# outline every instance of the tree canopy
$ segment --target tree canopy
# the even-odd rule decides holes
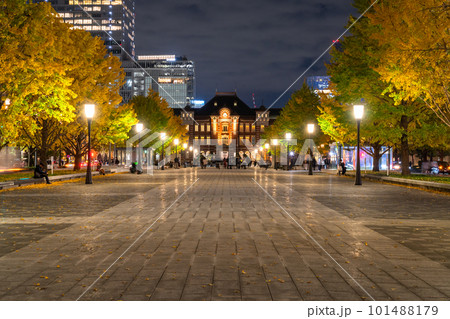
[[[176,116],[172,108],[170,108],[166,100],[160,97],[158,93],[150,89],[147,96],[134,96],[130,102],[131,106],[132,105],[137,117],[144,127],[156,133],[165,132],[168,138],[165,142],[169,142],[175,138],[182,139],[188,131],[182,124],[180,117]]]
[[[298,140],[297,146],[293,146],[293,149],[300,151],[302,147],[302,141],[309,137],[306,128],[306,124],[315,124],[316,131],[311,137],[317,142],[322,143],[324,135],[318,130],[317,119],[319,112],[318,106],[320,102],[319,96],[311,90],[305,82],[304,82],[301,88],[293,93],[290,99],[282,110],[279,116],[273,124],[267,128],[264,136],[267,138],[273,138],[284,139],[285,133],[289,132],[292,133],[292,137]]]
[[[107,54],[106,48],[102,40],[83,30],[72,29],[70,25],[63,22],[49,3],[28,3],[22,0],[3,0],[0,5],[0,66],[5,72],[0,72],[0,93],[2,100],[7,97],[11,100],[11,105],[1,113],[2,123],[0,130],[3,144],[36,146],[41,162],[46,160],[50,150],[63,149],[70,155],[74,155],[78,159],[87,152],[86,144],[87,128],[84,112],[84,103],[92,103],[96,105],[96,113],[92,128],[92,137],[93,145],[101,145],[127,138],[127,133],[136,122],[134,112],[131,106],[119,106],[122,100],[118,92],[123,83],[124,74],[121,68],[119,59]]]
[[[380,157],[381,145],[397,146],[401,149],[402,159],[402,172],[407,175],[409,171],[409,144],[432,143],[431,136],[427,130],[433,127],[443,133],[442,127],[425,125],[433,120],[434,115],[426,107],[425,103],[419,99],[406,99],[398,100],[391,94],[385,93],[389,90],[399,96],[403,95],[403,89],[393,86],[381,76],[378,71],[383,62],[386,49],[373,34],[378,34],[380,27],[372,22],[369,18],[363,17],[351,29],[352,34],[343,38],[338,47],[334,47],[331,51],[332,61],[327,65],[327,69],[336,90],[335,98],[338,103],[351,105],[359,103],[363,97],[366,107],[361,129],[363,142],[373,150],[366,148],[369,154],[374,157],[374,163]],[[347,128],[349,118],[341,114],[344,109],[351,115],[351,108],[335,104],[333,109],[329,103],[327,110],[332,116],[322,113],[321,123],[328,126],[330,132],[330,120],[339,121]],[[362,13],[370,4],[369,0],[355,0],[354,4]],[[348,24],[354,23],[355,17],[350,17]],[[347,141],[353,139],[348,136]]]
[[[401,104],[405,100],[423,100],[427,105],[446,125],[450,127],[450,73],[449,51],[450,35],[449,29],[450,15],[450,6],[445,1],[433,0],[410,1],[406,0],[385,0],[379,2],[367,16],[372,24],[379,27],[378,32],[372,34],[372,38],[376,39],[383,48],[384,53],[376,70],[389,85],[386,90],[394,99],[397,104]]]

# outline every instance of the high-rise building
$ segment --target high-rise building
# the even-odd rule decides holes
[[[330,94],[331,92],[329,89],[330,76],[309,76],[311,77],[307,77],[307,85],[316,93]]]
[[[175,108],[183,108],[195,98],[195,73],[194,62],[189,60],[185,57],[177,57],[174,55],[150,55],[146,56],[137,56],[137,63],[130,61],[125,61],[121,64],[126,74],[125,83],[121,90],[121,94],[124,103],[128,102],[132,97],[140,95],[147,96],[149,88],[156,92],[167,101],[170,107]]]
[[[109,52],[123,60],[128,60],[135,55],[135,1],[131,0],[35,0],[35,2],[50,2],[53,7],[64,20],[67,23],[73,24],[74,28],[88,31],[95,36],[102,38]]]
[[[93,35],[102,38],[109,52],[121,59],[123,68],[126,74],[125,83],[120,92],[125,104],[134,96],[141,95],[146,96],[150,87],[167,101],[172,108],[183,108],[195,98],[195,80],[194,63],[186,58],[172,55],[157,55],[135,56],[135,0],[35,0],[35,2],[50,2],[54,8],[66,23],[72,24],[74,28],[88,31]],[[132,60],[136,59],[137,63]]]

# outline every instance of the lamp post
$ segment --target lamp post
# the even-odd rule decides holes
[[[177,158],[177,148],[179,143],[179,139],[177,138],[175,138],[174,141],[175,146],[176,150],[176,154],[175,159],[174,161],[176,165],[175,168],[178,168],[178,162],[175,162],[175,161]]]
[[[187,150],[186,150],[188,146],[188,145],[187,143],[183,143],[184,155],[184,164],[186,169],[186,161],[187,163],[186,158],[186,154]]]
[[[270,146],[267,142],[265,145],[265,161],[267,161],[267,153]]]
[[[136,128],[137,133],[139,134],[138,139],[138,152],[137,156],[138,160],[137,159],[138,164],[137,169],[139,170],[141,167],[141,158],[140,147],[141,133],[144,127],[142,123],[137,123],[135,128]]]
[[[287,141],[287,170],[291,169],[290,168],[290,161],[289,146],[289,142],[292,136],[289,132],[285,134],[285,137]]]
[[[277,151],[278,139],[272,139],[272,143],[274,147],[274,168],[277,170],[276,152]]]
[[[164,162],[165,158],[164,160],[164,141],[166,137],[166,133],[162,132],[161,134],[160,132],[160,138],[162,142],[162,152],[161,156],[162,160],[162,165],[161,170],[164,170],[165,163]]]
[[[308,124],[307,127],[307,129],[309,137],[309,149],[310,153],[309,164],[309,170],[308,175],[313,175],[312,164],[313,155],[311,141],[311,135],[314,131],[314,124]]]
[[[360,123],[363,116],[364,110],[364,105],[354,105],[354,114],[357,124],[357,141],[356,170],[355,185],[362,185],[361,177],[360,164]]]
[[[85,114],[88,121],[88,160],[86,178],[85,184],[92,184],[91,160],[91,124],[95,111],[95,105],[93,104],[85,104]]]

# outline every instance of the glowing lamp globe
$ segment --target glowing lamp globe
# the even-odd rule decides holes
[[[92,119],[94,115],[95,111],[95,105],[93,104],[85,104],[85,114],[88,119]]]
[[[364,110],[364,105],[354,105],[354,115],[356,120],[361,120],[363,116]]]
[[[143,129],[143,127],[144,127],[142,123],[137,123],[136,126],[136,130],[139,134]]]

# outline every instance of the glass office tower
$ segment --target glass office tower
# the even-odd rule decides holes
[[[38,0],[34,2],[50,2],[53,7],[64,20],[67,23],[73,24],[74,28],[81,29],[88,31],[95,36],[102,38],[109,51],[122,60],[128,60],[135,56],[135,1],[131,0]]]
[[[147,96],[149,87],[167,101],[170,107],[175,108],[183,108],[195,98],[195,73],[194,62],[189,60],[185,57],[176,57],[173,55],[163,55],[155,56],[153,55],[149,56],[138,56],[137,60],[138,65],[131,61],[124,61],[122,65],[126,73],[125,84],[121,90],[121,95],[126,103],[134,96],[140,95]]]

